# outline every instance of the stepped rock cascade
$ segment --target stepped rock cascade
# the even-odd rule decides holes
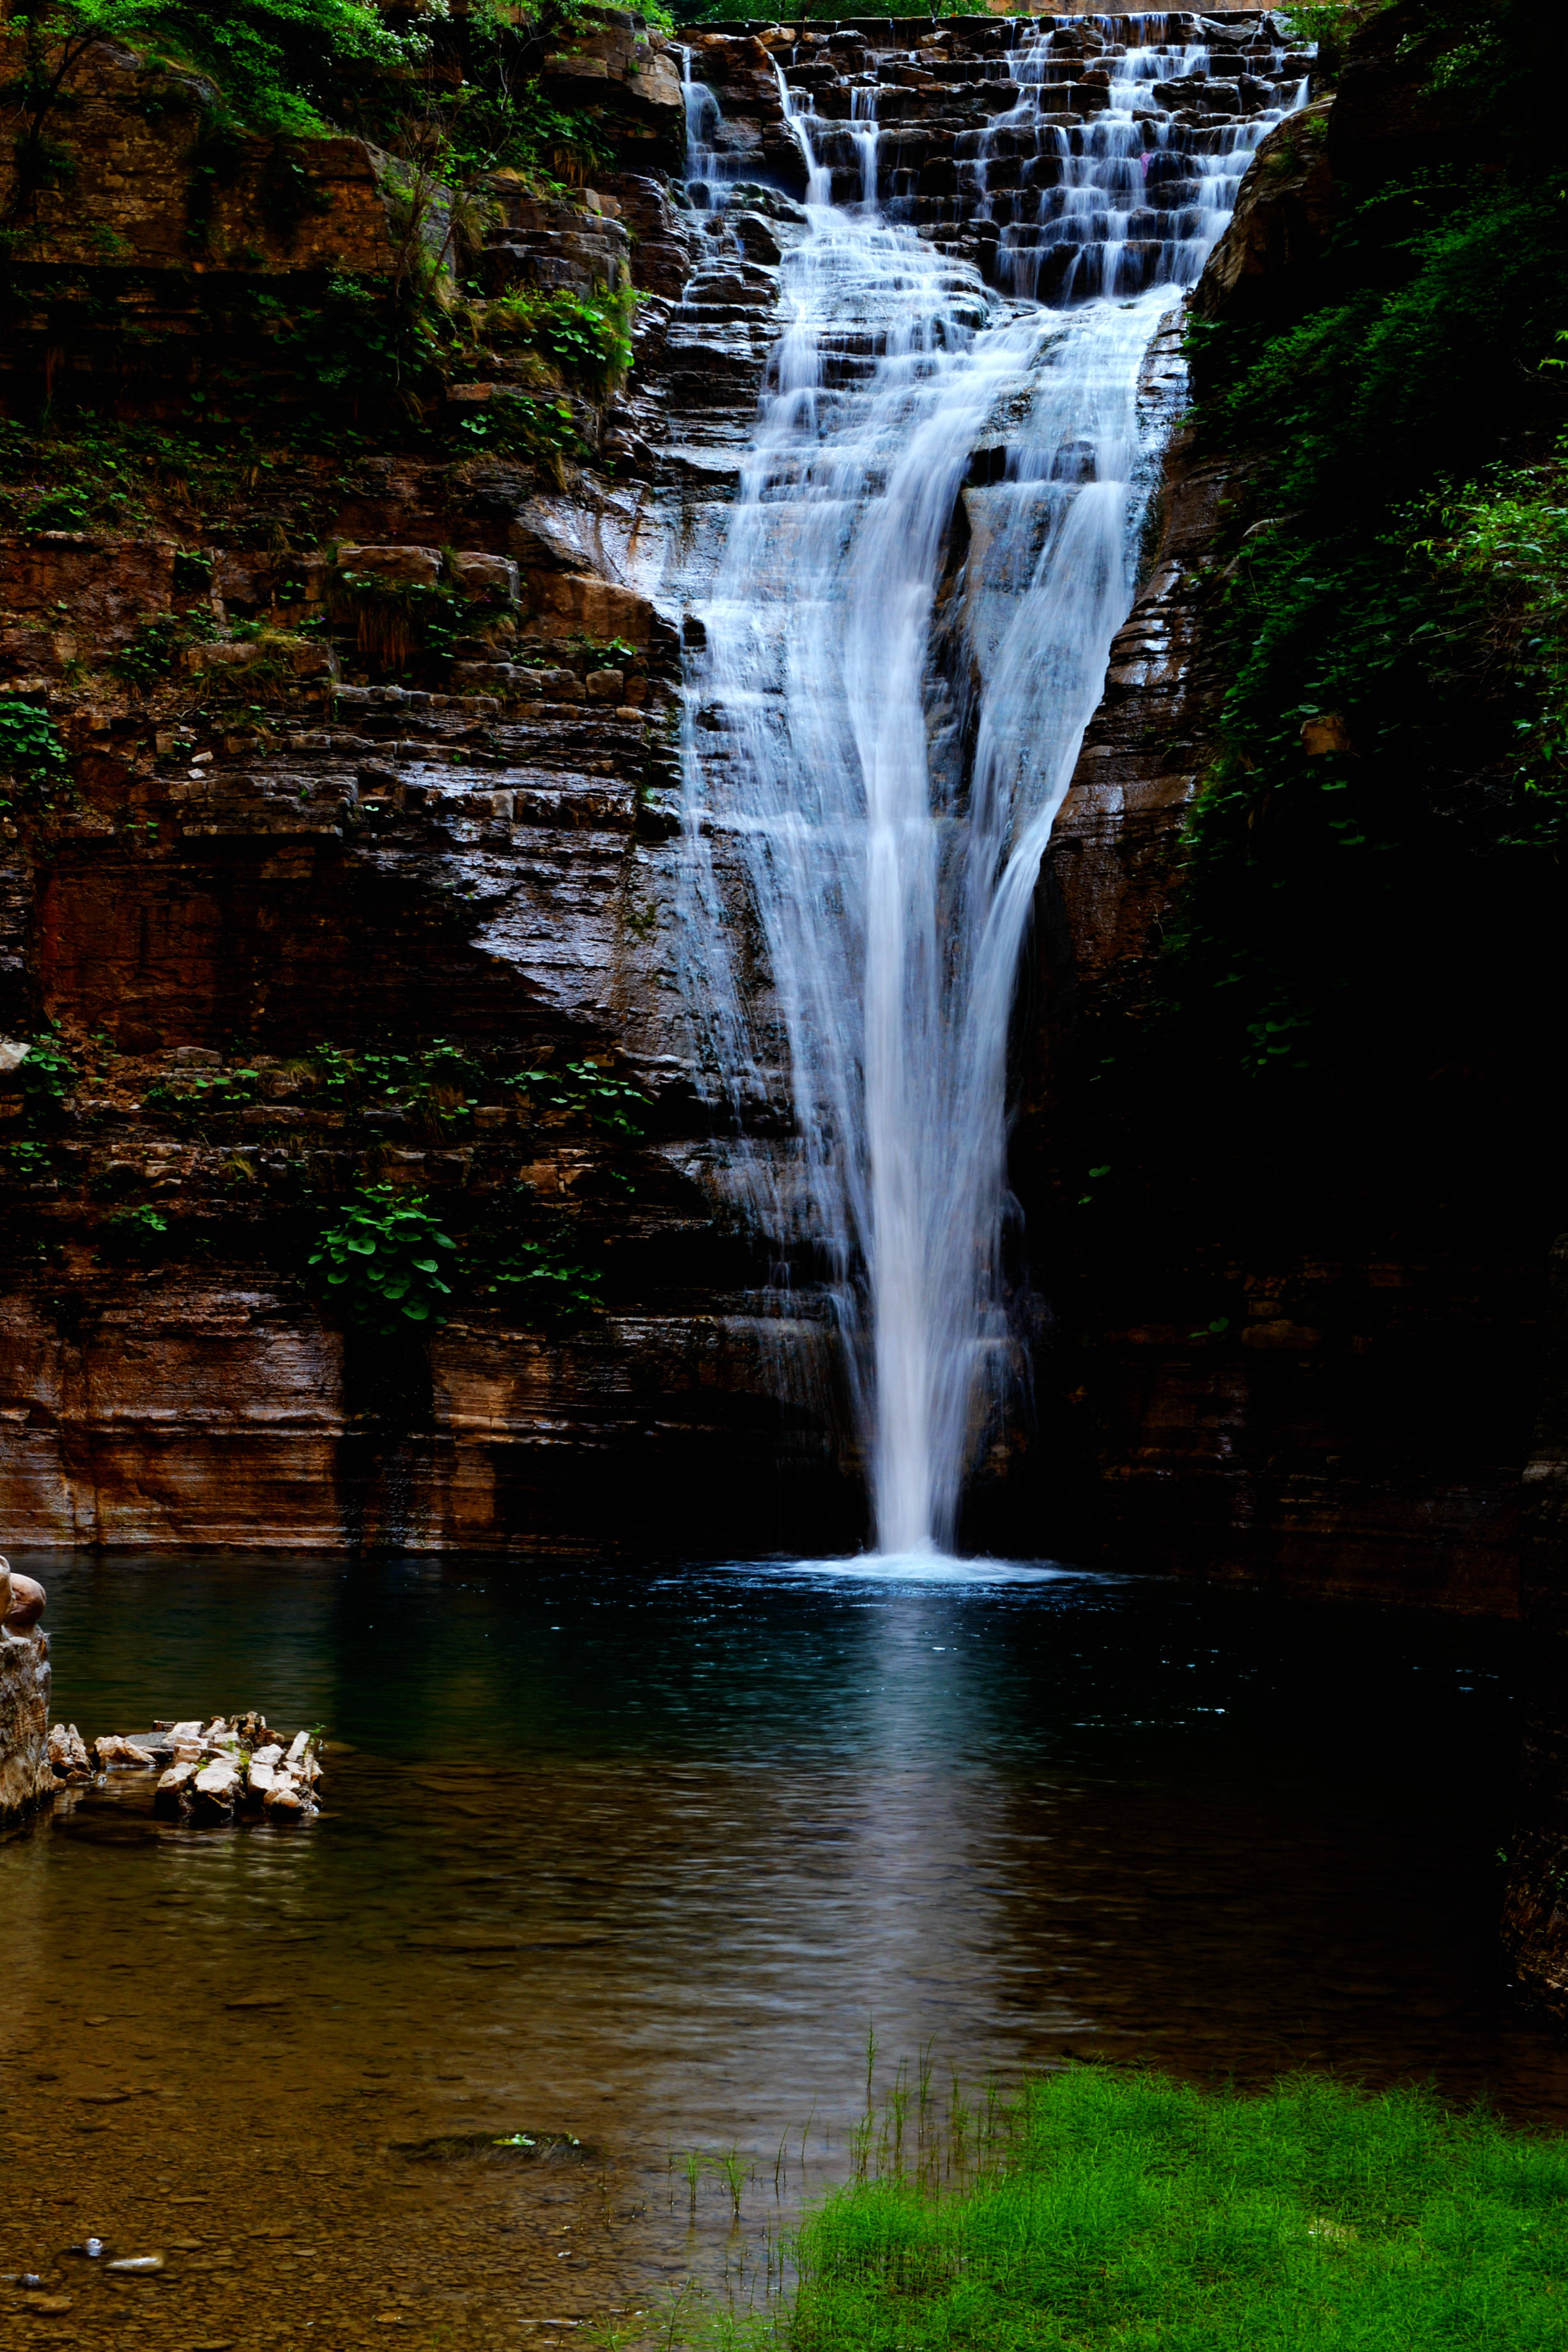
[[[1168,408],[1150,386],[1149,349],[1223,229],[1248,161],[1264,132],[1307,97],[1266,19],[1223,26],[1164,15],[1022,23],[981,67],[984,123],[953,138],[952,161],[910,170],[884,121],[929,74],[869,57],[846,79],[797,50],[774,60],[807,181],[796,226],[779,228],[784,309],[717,576],[689,625],[684,715],[685,982],[708,1081],[737,1128],[727,1175],[738,1206],[773,1240],[782,1289],[795,1268],[826,1276],[869,1467],[878,1546],[896,1555],[952,1549],[965,1475],[1026,1367],[1008,1267],[1006,1056],[1016,975],[1040,858],[1133,592],[1139,538]],[[735,176],[718,153],[719,110],[710,93],[691,99],[693,194],[721,248]],[[782,1062],[796,1129],[793,1156],[747,1131]],[[748,908],[725,903],[720,848],[743,874]]]

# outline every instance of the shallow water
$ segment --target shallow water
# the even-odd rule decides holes
[[[1280,1604],[1265,1595],[1062,1575],[998,1582],[782,1565],[671,1571],[79,1557],[19,1561],[49,1584],[58,1710],[89,1734],[257,1704],[277,1723],[328,1725],[327,1812],[313,1825],[204,1831],[153,1822],[144,1785],[121,1779],[0,1845],[8,2028],[0,2059],[7,2179],[0,2269],[40,2271],[90,2231],[125,2252],[166,2252],[162,2277],[122,2284],[70,2257],[47,2285],[69,2312],[3,2318],[17,2340],[358,2344],[402,2325],[429,2342],[544,2342],[562,2322],[644,2305],[663,2282],[756,2255],[805,2186],[837,2177],[875,2027],[879,2083],[925,2042],[970,2082],[1088,2052],[1257,2080],[1287,2064],[1331,2064],[1372,2081],[1431,2075],[1458,2100],[1487,2093],[1520,2120],[1568,2121],[1568,2058],[1510,2012],[1492,1944],[1509,1814],[1514,1657],[1507,1629]],[[585,2158],[420,2163],[398,2149],[435,2135],[572,2132]],[[755,2163],[737,2236],[716,2176],[689,2198],[681,2152],[736,2147]]]

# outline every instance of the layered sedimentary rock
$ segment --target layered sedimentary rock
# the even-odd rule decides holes
[[[47,711],[73,757],[69,788],[22,792],[1,814],[0,1134],[6,1199],[0,1513],[13,1541],[468,1544],[728,1539],[737,1528],[824,1525],[842,1495],[826,1426],[778,1402],[775,1360],[793,1332],[763,1307],[761,1268],[714,1213],[710,1112],[693,1099],[677,986],[672,729],[679,574],[710,547],[772,338],[777,279],[761,271],[740,302],[659,173],[626,169],[574,199],[542,200],[498,173],[479,268],[488,295],[641,291],[632,378],[613,396],[584,397],[503,348],[454,372],[414,445],[322,457],[286,430],[216,498],[157,495],[154,524],[68,528],[21,526],[0,547],[0,659],[9,692]],[[211,270],[163,316],[155,251],[98,259],[103,298],[70,319],[54,368],[139,413],[101,323],[106,301],[150,291],[142,415],[209,382],[225,297],[298,273],[287,299],[309,305],[325,264],[373,285],[387,274],[385,177],[360,142],[292,152],[312,194],[310,237],[237,257],[226,215],[210,227]],[[386,1346],[333,1311],[308,1264],[327,1206],[368,1179],[435,1202],[463,1234],[522,1217],[527,1235],[491,1286],[463,1288],[429,1345]],[[613,16],[549,77],[573,104],[606,98],[627,163],[665,161],[681,89],[663,42]],[[80,89],[70,128],[87,153],[113,160],[129,244],[181,196],[188,156],[143,154],[139,62],[106,52]],[[479,1074],[463,1102],[334,1097],[321,1055],[460,1049]],[[387,684],[374,640],[388,612],[423,598],[448,622],[435,691]],[[525,1279],[541,1259],[597,1286],[578,1318],[537,1310]],[[223,364],[290,403],[310,389],[264,349],[228,341]],[[75,218],[47,216],[28,263],[35,297],[67,262]],[[614,1069],[640,1099],[626,1133],[596,1115],[595,1071]],[[44,372],[24,329],[11,343],[13,412],[28,415]],[[65,1075],[39,1076],[44,1041]]]

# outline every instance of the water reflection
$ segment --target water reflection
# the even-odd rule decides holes
[[[1424,2076],[1528,2116],[1568,2116],[1568,2072],[1552,2045],[1510,2018],[1494,1964],[1495,1849],[1507,1833],[1512,1659],[1506,1631],[1280,1606],[1265,1597],[1065,1577],[980,1584],[742,1567],[648,1575],[531,1565],[77,1559],[22,1563],[49,1582],[58,1708],[89,1734],[215,1707],[260,1704],[277,1723],[324,1722],[333,1741],[324,1819],[307,1828],[200,1831],[158,1823],[122,1782],[0,1847],[0,1894],[17,2033],[0,2060],[14,2155],[26,2156],[39,2210],[7,2215],[4,2268],[32,2267],[38,2231],[199,2237],[271,2226],[333,2248],[328,2284],[263,2239],[233,2269],[277,2317],[363,2326],[394,2291],[483,2322],[606,2309],[714,2252],[728,2204],[670,2201],[668,2151],[739,2146],[761,2165],[745,2219],[772,2196],[775,2150],[814,2114],[809,2158],[824,2178],[842,2158],[870,2021],[889,2060],[929,2042],[970,2080],[1088,2050],[1257,2078],[1291,2062]],[[395,2149],[442,2132],[574,2131],[607,2159],[563,2173],[416,2174]],[[212,2273],[170,2280],[190,2322],[241,2327]]]

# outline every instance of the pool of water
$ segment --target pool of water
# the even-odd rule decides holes
[[[283,1558],[31,1558],[16,1561],[48,1583],[57,1713],[95,1734],[257,1705],[277,1724],[328,1727],[326,1810],[312,1824],[203,1829],[155,1821],[145,1786],[123,1780],[70,1800],[0,1846],[8,2026],[0,2053],[0,2151],[15,2190],[0,2202],[0,2270],[37,2272],[58,2310],[14,2317],[24,2335],[181,2346],[358,2345],[404,2329],[432,2344],[569,2342],[568,2324],[640,2308],[688,2273],[767,2263],[795,2200],[841,2172],[875,2035],[878,2085],[923,2048],[970,2084],[1088,2053],[1259,2081],[1285,2065],[1331,2066],[1373,2082],[1419,2077],[1531,2122],[1568,2121],[1568,2056],[1511,2012],[1493,1943],[1510,1811],[1516,1656],[1509,1628],[1286,1604],[1264,1593],[1059,1574],[990,1583],[760,1565],[671,1570]],[[542,2162],[500,2150],[429,2161],[414,2149],[518,2133],[571,2134],[582,2146]],[[163,2252],[161,2274],[125,2281],[64,2250],[92,2234],[121,2253]],[[689,2187],[687,2152],[739,2157],[740,2218],[717,2163]]]

